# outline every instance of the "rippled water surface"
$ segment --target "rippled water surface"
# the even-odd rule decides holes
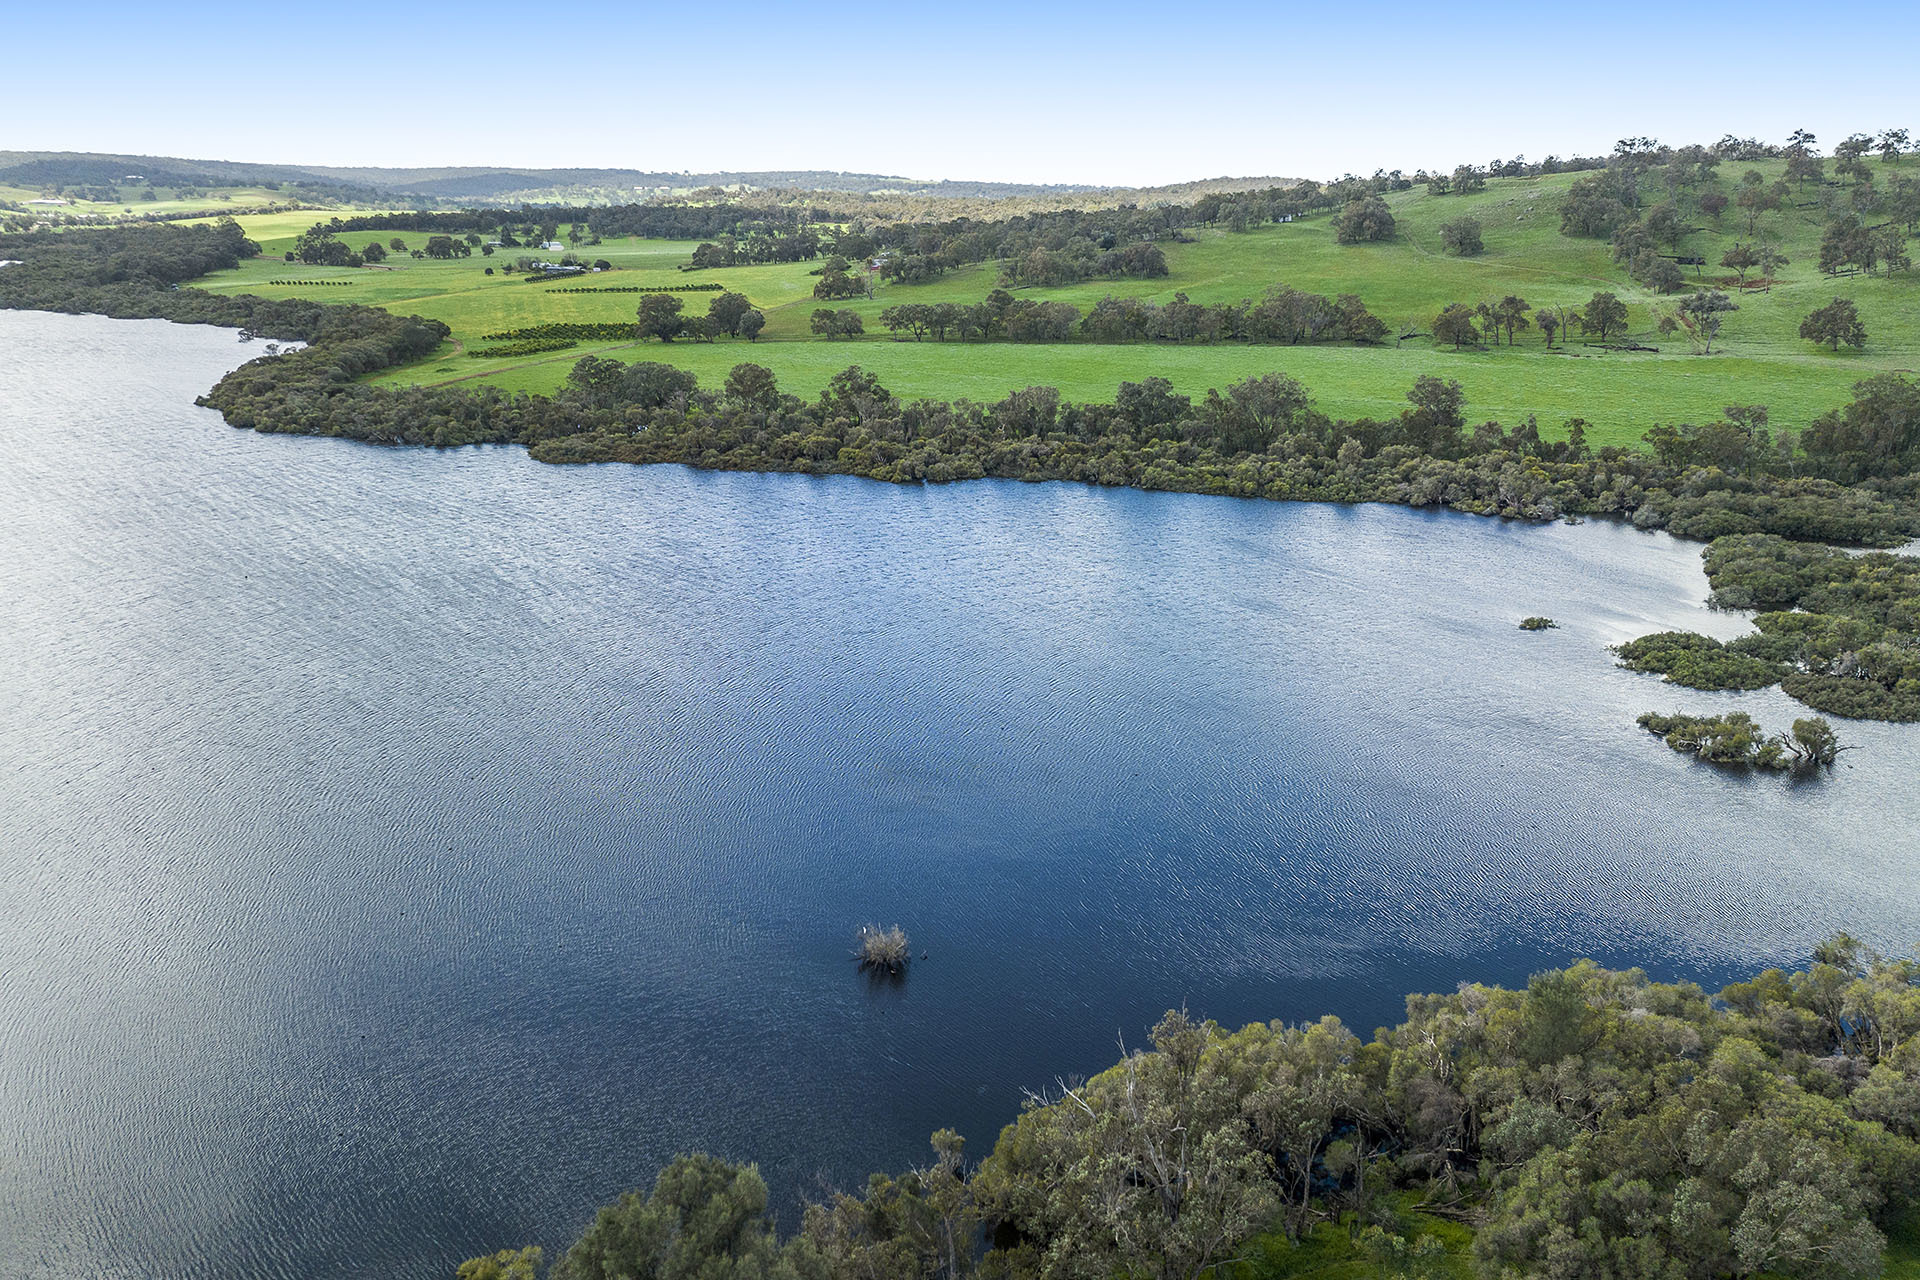
[[[1102,1067],[1174,1003],[1231,1023],[1337,1012],[1366,1028],[1396,1017],[1402,995],[1593,956],[1714,983],[1846,927],[1890,946],[1920,937],[1920,728],[1844,724],[1845,764],[1827,779],[1728,778],[1688,764],[1631,725],[1640,709],[1737,705],[1782,724],[1796,708],[1780,695],[1689,695],[1615,669],[1603,646],[1656,627],[1740,633],[1744,618],[1706,613],[1697,547],[1604,524],[1534,528],[1465,517],[991,482],[920,490],[842,479],[535,465],[520,450],[402,451],[233,431],[190,400],[252,349],[221,330],[0,312],[0,1275],[443,1277],[461,1257],[519,1242],[563,1245],[601,1202],[691,1147],[760,1161],[788,1213],[799,1195],[921,1157],[928,1132],[951,1122],[983,1153],[1026,1087]],[[846,959],[857,924],[900,922],[926,954],[901,986],[870,986]],[[1527,613],[1558,617],[1560,631],[1519,633]]]

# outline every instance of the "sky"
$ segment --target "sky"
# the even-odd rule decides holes
[[[1350,2],[1179,5],[1020,3],[992,0],[957,5],[732,3],[500,5],[157,5],[148,0],[102,0],[79,11],[37,4],[12,17],[0,147],[356,166],[494,165],[692,171],[817,169],[1010,182],[1148,185],[1219,176],[1313,177],[1606,151],[1622,136],[1710,142],[1729,132],[1777,141],[1804,126],[1827,145],[1851,132],[1920,126],[1911,11],[1896,3],[1744,4]]]

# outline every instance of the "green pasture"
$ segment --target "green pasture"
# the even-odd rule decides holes
[[[1468,394],[1470,418],[1512,423],[1534,412],[1548,436],[1560,432],[1568,417],[1587,418],[1591,442],[1633,444],[1654,421],[1705,420],[1729,404],[1766,401],[1778,422],[1802,422],[1847,399],[1849,388],[1864,373],[1862,362],[1718,357],[1679,368],[1654,356],[1538,356],[1506,351],[1453,355],[1416,343],[1397,348],[1107,345],[1034,345],[879,341],[768,342],[589,345],[506,363],[464,357],[450,344],[438,359],[377,375],[379,381],[403,383],[480,379],[510,390],[551,391],[564,380],[573,362],[586,353],[668,362],[695,372],[707,386],[718,386],[733,365],[747,360],[773,369],[785,389],[810,396],[847,365],[860,364],[901,397],[962,397],[991,402],[1028,385],[1051,385],[1073,400],[1111,400],[1118,383],[1159,375],[1190,396],[1265,372],[1284,371],[1309,386],[1322,410],[1343,416],[1390,415],[1406,407],[1405,392],[1422,373],[1458,379]]]
[[[234,221],[261,247],[263,255],[278,258],[304,233],[320,221],[389,212],[394,210],[364,208],[278,210],[261,213],[238,212],[232,215]],[[219,215],[207,218],[188,220],[184,225],[214,221]],[[204,202],[194,207],[205,207]]]
[[[1535,306],[1580,305],[1598,289],[1612,290],[1629,305],[1631,336],[1659,353],[1604,352],[1579,342],[1549,352],[1537,330],[1521,331],[1514,346],[1457,352],[1418,336],[1372,348],[963,343],[896,341],[878,322],[884,308],[903,302],[977,302],[997,284],[997,266],[980,264],[923,285],[882,285],[874,299],[830,304],[862,313],[870,332],[858,341],[825,341],[808,332],[816,262],[683,272],[692,242],[626,239],[576,247],[583,259],[606,258],[616,270],[560,284],[531,284],[497,269],[530,249],[436,262],[393,254],[382,269],[311,268],[279,257],[316,215],[273,213],[239,218],[270,255],[199,282],[210,290],[363,302],[443,320],[454,336],[435,356],[376,378],[391,383],[485,382],[511,390],[551,391],[579,356],[590,353],[673,362],[714,383],[742,359],[771,367],[788,390],[809,396],[846,365],[860,363],[902,397],[967,397],[990,402],[1026,385],[1051,384],[1071,399],[1109,399],[1120,381],[1161,375],[1192,396],[1247,376],[1280,369],[1306,382],[1325,411],[1341,416],[1394,414],[1415,376],[1433,374],[1462,382],[1474,417],[1512,422],[1534,413],[1549,434],[1581,416],[1595,442],[1632,443],[1654,422],[1703,421],[1731,404],[1767,404],[1777,425],[1799,426],[1845,400],[1853,383],[1877,372],[1920,367],[1920,274],[1827,279],[1816,268],[1824,215],[1815,207],[1792,207],[1763,216],[1759,230],[1791,258],[1771,290],[1743,289],[1711,356],[1693,352],[1684,335],[1659,336],[1657,318],[1677,300],[1640,289],[1612,262],[1606,243],[1559,234],[1559,201],[1573,177],[1497,179],[1475,196],[1430,196],[1423,187],[1387,197],[1399,223],[1396,240],[1378,245],[1338,246],[1325,216],[1241,233],[1202,229],[1191,243],[1164,245],[1171,273],[1167,279],[1101,282],[1021,292],[1088,308],[1108,293],[1166,301],[1179,291],[1202,303],[1238,301],[1281,283],[1318,293],[1357,293],[1396,335],[1427,331],[1441,307],[1518,294]],[[638,294],[558,292],[565,288],[651,287],[706,282],[744,293],[768,316],[760,342],[586,344],[561,352],[501,360],[468,357],[485,333],[553,321],[620,321],[632,318]],[[1853,297],[1870,332],[1866,351],[1834,353],[1798,338],[1800,319],[1836,296]],[[1716,226],[1706,218],[1677,248],[1713,263],[1745,233],[1744,215],[1731,207]],[[1440,252],[1440,225],[1469,213],[1482,221],[1485,254],[1462,260]],[[1748,166],[1775,177],[1777,163],[1722,165],[1720,189],[1731,192]],[[1730,272],[1710,264],[1698,279],[1734,290]],[[703,312],[709,295],[681,294],[690,314]],[[349,246],[394,234],[348,233]],[[411,248],[425,243],[425,234],[399,232]],[[309,287],[312,280],[348,280],[347,287]]]
[[[145,186],[117,187],[120,199],[108,202],[73,199],[70,195],[62,196],[70,202],[63,206],[40,206],[27,203],[46,194],[39,188],[16,187],[0,184],[0,202],[25,206],[27,212],[63,216],[83,215],[122,219],[129,215],[173,213],[219,207],[232,209],[236,215],[244,215],[247,211],[299,198],[291,189],[274,191],[256,187],[218,188],[206,195],[182,199],[166,188],[156,188],[157,200],[141,200]],[[303,215],[309,226],[318,215],[309,211]]]

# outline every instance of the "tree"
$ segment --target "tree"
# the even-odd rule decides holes
[[[641,361],[622,368],[614,385],[615,400],[650,410],[671,406],[681,410],[698,386],[697,376],[687,371],[660,362]]]
[[[1216,391],[1210,391],[1201,413],[1213,432],[1212,443],[1217,450],[1228,455],[1266,450],[1277,435],[1301,429],[1310,412],[1311,398],[1306,388],[1291,376],[1276,372],[1244,380],[1229,387],[1224,397]]]
[[[1767,283],[1766,291],[1770,293],[1774,278],[1778,270],[1789,263],[1789,259],[1770,242],[1762,241],[1757,251],[1758,259],[1757,265],[1763,278]]]
[[[750,301],[745,294],[723,291],[712,299],[709,305],[708,318],[717,331],[735,336],[739,334],[742,321],[747,313],[753,309]]]
[[[383,262],[387,256],[387,249],[377,241],[372,241],[365,246],[361,253],[362,259],[366,262]]]
[[[388,243],[388,248],[395,252],[407,252],[407,246],[403,238],[397,236],[390,239]]]
[[[665,343],[670,343],[683,332],[685,325],[682,315],[682,299],[675,295],[662,293],[646,295],[641,301],[637,310],[639,336],[643,339],[654,337]]]
[[[1889,129],[1881,133],[1875,143],[1886,163],[1891,164],[1898,161],[1902,153],[1909,145],[1909,132],[1905,129]]]
[[[455,1280],[538,1280],[538,1273],[544,1259],[543,1250],[536,1245],[518,1250],[501,1250],[493,1254],[469,1259],[458,1267]]]
[[[1603,345],[1614,333],[1624,332],[1628,319],[1628,308],[1611,291],[1600,291],[1595,293],[1580,313],[1578,322],[1583,332],[1594,335]]]
[[[1376,196],[1348,202],[1334,224],[1335,236],[1338,243],[1347,245],[1388,240],[1395,234],[1395,220],[1386,203]]]
[[[1873,233],[1875,253],[1879,260],[1882,273],[1889,276],[1897,271],[1903,272],[1911,269],[1911,258],[1906,248],[1906,239],[1899,227],[1887,227]]]
[[[1806,452],[1842,483],[1853,483],[1862,478],[1893,475],[1920,469],[1920,385],[1893,373],[1883,373],[1853,385],[1853,399],[1845,406],[1817,417],[1802,437]]]
[[[1726,268],[1736,270],[1739,282],[1743,285],[1746,273],[1758,263],[1758,255],[1751,245],[1739,242],[1723,254],[1719,264]]]
[[[1785,153],[1786,161],[1785,177],[1787,181],[1799,183],[1803,190],[1808,183],[1824,180],[1824,163],[1805,145],[1794,145],[1788,147]]]
[[[1807,762],[1830,767],[1835,761],[1841,748],[1837,735],[1825,717],[1795,719],[1791,728],[1791,743],[1796,755]]]
[[[810,318],[810,328],[813,333],[830,339],[857,336],[865,332],[860,314],[850,309],[837,310],[821,308],[813,311]]]
[[[1824,274],[1835,275],[1850,267],[1871,272],[1878,263],[1879,244],[1871,230],[1863,225],[1857,215],[1847,214],[1828,224],[1822,239],[1819,256],[1819,268]]]
[[[1491,318],[1497,327],[1505,331],[1508,345],[1512,346],[1516,330],[1529,328],[1528,314],[1531,309],[1525,300],[1514,295],[1506,295],[1490,309]]]
[[[735,1166],[707,1155],[679,1156],[657,1175],[651,1193],[631,1192],[599,1211],[595,1221],[561,1260],[555,1272],[556,1280],[674,1280],[695,1276],[702,1280],[762,1280],[774,1271],[779,1256],[772,1223],[767,1214],[768,1190],[755,1165]]]
[[[1548,349],[1552,349],[1555,335],[1565,326],[1565,320],[1561,310],[1550,308],[1541,308],[1535,316],[1535,322],[1545,338]]]
[[[1412,408],[1403,412],[1402,425],[1408,441],[1422,452],[1437,457],[1451,456],[1457,452],[1465,422],[1464,414],[1465,400],[1464,392],[1458,381],[1424,375],[1417,378],[1406,396]]]
[[[763,313],[757,309],[750,309],[740,318],[737,331],[739,335],[747,338],[750,342],[756,341],[759,334],[765,327],[766,319]]]
[[[1258,1128],[1219,1110],[1219,1099],[1232,1099],[1232,1066],[1215,1025],[1196,1022],[1172,1011],[1152,1030],[1153,1051],[1131,1053],[1121,1065],[1026,1111],[1006,1133],[974,1181],[985,1215],[1013,1225],[1044,1249],[1033,1273],[1073,1277],[1131,1276],[1141,1280],[1202,1280],[1230,1257],[1233,1249],[1271,1219],[1276,1208],[1271,1159],[1255,1145]]]
[[[1132,434],[1145,438],[1168,434],[1168,430],[1191,411],[1191,397],[1174,393],[1170,381],[1160,377],[1148,377],[1137,383],[1127,381],[1120,383],[1114,406]]]
[[[1451,343],[1457,351],[1470,343],[1478,345],[1481,336],[1477,327],[1475,310],[1465,304],[1455,303],[1449,305],[1433,320],[1433,337],[1436,342]]]
[[[1670,258],[1660,255],[1650,247],[1639,251],[1633,258],[1630,269],[1631,274],[1649,289],[1665,294],[1676,292],[1685,285],[1684,277],[1677,263]]]
[[[879,318],[883,326],[896,333],[905,330],[911,333],[916,341],[920,341],[930,328],[932,318],[929,304],[909,303],[885,308]]]
[[[1799,336],[1809,341],[1829,343],[1835,352],[1842,341],[1855,348],[1864,348],[1867,336],[1865,326],[1859,317],[1855,303],[1847,298],[1835,297],[1831,303],[1810,313],[1799,326]]]
[[[1727,313],[1740,308],[1728,296],[1719,290],[1700,289],[1680,303],[1677,309],[1692,333],[1703,341],[1705,353],[1710,354],[1713,341],[1720,331]]]
[[[1667,243],[1669,247],[1677,252],[1679,243],[1691,230],[1673,202],[1663,202],[1648,210],[1644,220],[1647,231],[1654,239]]]
[[[1444,249],[1459,256],[1476,256],[1484,251],[1481,223],[1474,217],[1464,217],[1444,224],[1441,229],[1441,238]]]
[[[1713,219],[1717,226],[1730,201],[1726,194],[1715,191],[1702,196],[1699,201],[1699,208],[1703,214]]]
[[[1763,174],[1756,170],[1749,170],[1743,177],[1734,201],[1747,215],[1746,233],[1753,236],[1759,215],[1779,208],[1783,202],[1783,193],[1779,187],[1768,187]]]
[[[734,366],[728,375],[724,385],[724,392],[727,397],[740,403],[763,411],[775,408],[779,402],[779,391],[776,377],[771,370],[756,364],[743,362]]]

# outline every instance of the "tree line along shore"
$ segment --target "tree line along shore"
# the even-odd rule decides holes
[[[371,386],[363,376],[419,357],[445,339],[445,324],[360,305],[216,295],[178,285],[246,257],[252,246],[232,222],[199,227],[127,227],[0,240],[0,254],[21,260],[0,273],[0,302],[12,306],[225,324],[310,345],[253,360],[225,377],[202,399],[237,427],[405,445],[520,444],[545,463],[676,462],[699,467],[854,475],[900,483],[937,483],[984,477],[1077,482],[1284,500],[1382,501],[1533,520],[1603,514],[1701,541],[1746,537],[1737,574],[1763,585],[1715,598],[1762,608],[1762,636],[1733,649],[1741,663],[1670,662],[1652,647],[1628,654],[1628,663],[1697,688],[1754,687],[1759,664],[1791,694],[1823,712],[1903,720],[1920,713],[1914,561],[1893,555],[1807,564],[1797,543],[1892,547],[1920,535],[1920,387],[1902,375],[1882,374],[1859,382],[1851,399],[1798,430],[1775,429],[1764,406],[1729,406],[1720,421],[1655,428],[1645,450],[1588,446],[1578,419],[1560,440],[1543,439],[1537,423],[1472,422],[1458,381],[1420,376],[1393,418],[1336,419],[1317,410],[1311,390],[1283,373],[1251,377],[1193,400],[1154,376],[1120,384],[1110,402],[1071,403],[1050,387],[1028,387],[990,405],[964,400],[901,400],[859,366],[843,370],[810,402],[785,391],[766,367],[742,361],[717,389],[668,364],[582,357],[553,396],[510,394],[485,386]],[[1778,585],[1824,574],[1801,592]]]
[[[1334,1274],[1368,1280],[1557,1276],[1622,1280],[1867,1280],[1920,1266],[1920,963],[1886,957],[1842,934],[1797,972],[1769,969],[1715,993],[1584,962],[1535,975],[1518,991],[1465,982],[1451,993],[1409,996],[1404,1021],[1363,1038],[1335,1018],[1228,1029],[1175,1009],[1105,1072],[1034,1093],[980,1160],[951,1128],[933,1133],[927,1161],[811,1202],[783,1237],[769,1212],[769,1190],[755,1167],[696,1153],[673,1159],[652,1183],[600,1209],[548,1269],[541,1248],[511,1243],[461,1265],[459,1280],[601,1280],[698,1276],[726,1280],[923,1280],[1151,1277],[1155,1280],[1262,1280]]]

